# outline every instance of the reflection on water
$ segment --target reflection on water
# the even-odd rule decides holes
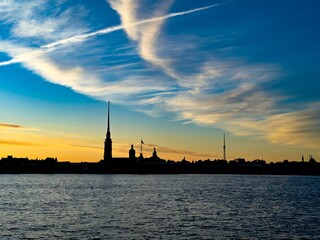
[[[230,175],[0,175],[0,239],[33,239],[37,238],[50,239],[180,239],[313,239],[319,237],[320,215],[320,177],[288,176],[252,176]]]

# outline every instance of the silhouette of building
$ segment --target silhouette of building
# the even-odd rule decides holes
[[[129,151],[129,159],[132,160],[136,160],[135,151],[133,147],[135,146],[131,145],[131,149]]]
[[[310,156],[309,154],[309,163],[316,163],[316,161],[311,154]]]
[[[157,155],[156,149],[155,147],[152,155],[150,158],[151,161],[159,161],[160,159]]]
[[[104,144],[104,161],[107,162],[112,160],[112,142],[110,130],[110,102],[108,102],[108,108],[107,125],[107,129],[106,138]]]
[[[153,158],[158,158],[156,150],[156,149],[155,147],[152,155]]]

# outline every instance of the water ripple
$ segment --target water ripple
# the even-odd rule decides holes
[[[320,219],[320,177],[291,176],[256,176],[234,175],[0,175],[0,239],[319,239]]]

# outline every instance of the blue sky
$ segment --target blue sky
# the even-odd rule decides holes
[[[91,1],[71,0],[50,1],[46,0],[5,0],[0,3],[0,134],[1,155],[10,154],[40,156],[50,154],[65,160],[79,160],[79,153],[91,162],[102,156],[105,125],[106,101],[112,101],[112,135],[116,154],[126,156],[128,147],[131,143],[138,144],[141,137],[146,143],[146,151],[157,145],[159,154],[166,158],[182,159],[186,155],[190,160],[221,157],[221,140],[224,132],[228,133],[228,157],[263,158],[273,162],[287,158],[295,160],[300,159],[302,154],[319,156],[320,132],[320,87],[319,34],[320,6],[319,1],[284,0],[280,1],[219,0],[165,0],[158,1],[144,0],[95,0]]]

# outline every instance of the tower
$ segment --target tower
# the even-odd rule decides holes
[[[226,149],[225,138],[225,134],[224,132],[224,136],[223,147],[223,160],[226,161]]]
[[[153,153],[152,157],[154,158],[158,158],[156,150],[156,149],[155,147]]]
[[[108,102],[108,108],[107,125],[107,130],[105,142],[104,149],[104,161],[106,162],[111,160],[112,158],[112,142],[110,130],[110,102]]]
[[[129,159],[134,160],[136,160],[135,151],[133,147],[133,145],[131,145],[131,149],[129,151]]]

